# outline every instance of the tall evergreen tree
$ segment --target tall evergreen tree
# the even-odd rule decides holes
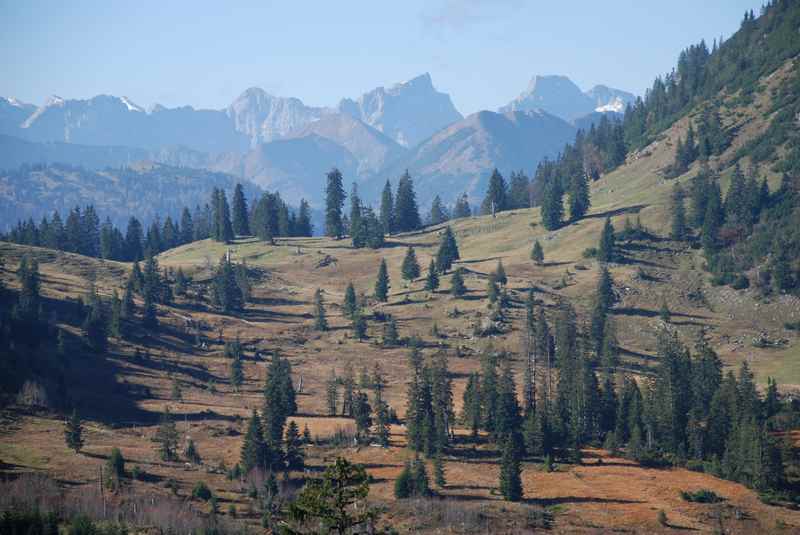
[[[509,202],[509,208],[516,209],[526,208],[530,207],[530,179],[521,171],[517,172],[512,172],[510,177],[509,192],[508,198]]]
[[[390,286],[390,282],[387,265],[385,259],[382,259],[380,265],[375,285],[375,297],[380,301],[385,303],[388,299],[388,293]]]
[[[520,447],[518,434],[515,432],[505,437],[502,446],[502,455],[500,465],[500,479],[499,483],[500,491],[504,499],[509,501],[516,502],[521,500],[523,495],[523,490],[521,478],[521,469],[519,455]]]
[[[426,278],[425,289],[426,291],[433,292],[438,288],[440,283],[437,269],[435,263],[435,262],[432,258],[431,260]]]
[[[536,265],[541,265],[544,261],[544,255],[543,250],[540,243],[538,239],[534,242],[531,253],[531,258]]]
[[[247,202],[244,194],[242,185],[238,182],[235,187],[232,210],[233,208],[233,215],[232,228],[235,235],[244,236],[252,234],[250,233]]]
[[[312,237],[313,231],[311,220],[311,210],[309,204],[305,199],[301,199],[298,213],[296,221],[295,232],[297,236],[304,237]]]
[[[541,206],[541,215],[543,227],[548,230],[555,230],[561,227],[563,218],[563,190],[560,182],[557,178],[553,178],[545,184],[544,189]]]
[[[486,195],[481,206],[481,214],[493,214],[508,209],[508,194],[506,181],[496,168],[495,168],[490,176]]]
[[[75,451],[78,454],[84,445],[83,434],[83,427],[79,416],[77,410],[73,410],[72,414],[66,421],[64,434],[67,447]]]
[[[453,297],[460,297],[464,295],[467,291],[464,281],[463,276],[463,268],[460,267],[456,269],[451,277],[451,287],[450,292]]]
[[[390,181],[387,179],[386,183],[382,192],[380,208],[380,218],[385,234],[391,234],[395,229],[394,200]]]
[[[259,468],[266,471],[272,463],[272,460],[269,447],[264,439],[264,432],[261,420],[253,408],[248,424],[241,448],[239,464],[244,474],[248,474],[254,469]]]
[[[588,179],[585,173],[580,172],[573,175],[569,185],[568,196],[568,201],[570,213],[570,220],[577,221],[585,216],[590,206],[590,201]]]
[[[436,257],[436,267],[438,272],[443,274],[450,269],[454,261],[460,259],[460,255],[456,241],[451,228],[448,225],[445,229]]]
[[[323,299],[322,290],[318,288],[314,294],[314,330],[322,332],[327,331],[329,328],[324,307],[324,303]]]
[[[220,261],[219,265],[215,274],[213,284],[213,298],[214,304],[224,312],[228,313],[232,311],[237,311],[242,309],[244,305],[244,297],[241,289],[236,279],[235,269],[227,256],[223,256]]]
[[[394,214],[397,231],[404,232],[415,230],[421,227],[421,223],[412,179],[407,170],[399,180],[395,200],[395,207]]]
[[[467,194],[465,193],[458,197],[454,206],[453,210],[452,219],[458,219],[471,217],[472,213],[472,210],[469,204],[469,200]]]
[[[433,200],[431,205],[429,221],[431,225],[437,225],[446,221],[449,219],[446,209],[443,205],[439,195],[436,195]]]
[[[154,441],[158,444],[158,449],[160,456],[163,461],[173,461],[177,460],[178,437],[178,432],[169,407],[166,407],[161,417]]]
[[[673,187],[672,196],[672,216],[671,237],[675,240],[681,241],[687,239],[687,232],[686,217],[684,203],[684,193],[679,183],[676,182]]]
[[[420,276],[420,267],[413,247],[409,245],[401,267],[402,276],[406,281],[411,282]]]
[[[345,231],[342,219],[342,209],[346,195],[344,191],[342,174],[338,169],[334,168],[327,174],[326,192],[325,231],[326,236],[334,237],[338,239],[343,235]]]
[[[615,231],[610,219],[607,217],[601,234],[598,248],[597,257],[598,261],[606,263],[615,262],[617,257]]]

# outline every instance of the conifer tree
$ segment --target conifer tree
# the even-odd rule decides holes
[[[577,221],[586,215],[590,206],[589,188],[588,179],[585,173],[580,172],[574,174],[570,181],[568,195],[568,201],[571,221]]]
[[[676,182],[673,187],[672,196],[672,218],[671,235],[672,239],[680,241],[687,239],[687,231],[685,210],[684,203],[684,194],[680,184]]]
[[[271,465],[272,461],[269,447],[264,440],[264,432],[261,421],[255,409],[253,409],[248,424],[241,448],[239,464],[244,474],[248,474],[254,469],[259,468],[265,470]]]
[[[534,243],[531,253],[531,258],[536,265],[541,265],[544,261],[544,255],[543,250],[540,243],[538,239]]]
[[[352,242],[354,248],[361,248],[365,246],[366,238],[362,224],[362,210],[361,201],[358,194],[357,184],[353,182],[350,195],[350,202],[351,204],[349,220],[350,225],[349,232]]]
[[[285,452],[284,457],[287,470],[303,470],[304,466],[304,454],[302,448],[302,441],[297,424],[292,420],[288,424],[285,436]]]
[[[519,440],[517,433],[513,433],[504,438],[500,469],[500,480],[499,484],[501,493],[506,500],[516,502],[522,499],[523,491],[521,477],[521,469],[519,455],[520,445],[518,444]]]
[[[436,195],[432,203],[429,216],[429,221],[430,225],[437,225],[446,221],[449,219],[446,209],[443,205],[439,195]]]
[[[471,429],[472,437],[476,439],[481,423],[481,404],[480,381],[480,377],[477,372],[473,372],[469,377],[463,396],[462,421]]]
[[[376,363],[373,379],[374,389],[375,432],[375,436],[379,444],[383,447],[388,447],[390,431],[389,426],[389,408],[383,397],[383,393],[385,386],[385,380],[380,369],[380,366]]]
[[[235,235],[241,236],[250,235],[247,203],[244,194],[241,183],[237,183],[235,187],[232,210],[233,210],[233,215],[232,228]]]
[[[202,459],[193,440],[189,437],[186,447],[184,451],[184,457],[190,462],[194,464],[200,464],[202,461]]]
[[[318,288],[315,292],[314,297],[314,330],[322,332],[327,331],[329,327],[327,322],[322,293],[322,290]]]
[[[295,235],[302,237],[312,237],[313,231],[311,220],[311,210],[308,201],[301,199],[297,217],[295,227]]]
[[[115,288],[112,294],[111,305],[111,314],[109,324],[109,332],[111,336],[118,338],[122,336],[122,303]]]
[[[433,467],[434,465],[434,477],[436,485],[441,489],[446,486],[446,477],[444,464],[441,451],[438,451],[434,458]]]
[[[339,378],[336,376],[336,372],[334,368],[331,368],[331,373],[326,383],[326,402],[329,416],[333,416],[337,415],[338,391]]]
[[[418,458],[412,463],[412,477],[414,489],[414,495],[421,497],[427,497],[430,493],[430,487],[425,462]]]
[[[155,436],[155,441],[158,445],[158,449],[160,457],[163,461],[172,461],[177,460],[178,432],[169,407],[166,407],[161,417],[160,423]]]
[[[464,218],[471,217],[472,212],[467,195],[464,193],[457,199],[453,209],[452,219],[459,219]]]
[[[353,335],[356,340],[362,340],[366,339],[367,335],[367,325],[366,318],[358,310],[352,317],[352,324]]]
[[[385,234],[391,234],[395,229],[394,202],[390,180],[387,180],[382,193],[380,209],[380,218]]]
[[[399,180],[395,200],[395,207],[394,214],[397,231],[404,232],[415,230],[421,227],[421,223],[414,190],[413,181],[407,170]]]
[[[598,248],[597,257],[598,261],[606,263],[615,262],[617,255],[614,228],[609,217],[607,218],[604,225],[601,235]]]
[[[346,195],[344,191],[342,174],[338,169],[334,168],[327,175],[326,193],[325,228],[325,235],[339,239],[345,232],[344,226],[342,220],[342,209]]]
[[[437,269],[434,260],[432,259],[429,266],[427,275],[426,277],[425,290],[430,292],[434,292],[439,286],[439,278]]]
[[[714,180],[708,188],[708,196],[702,230],[702,244],[704,249],[708,252],[712,252],[717,249],[719,240],[719,232],[724,222],[725,213],[723,209],[719,184]]]
[[[229,374],[231,386],[232,386],[235,392],[238,392],[244,380],[243,366],[240,354],[236,353],[231,360]]]
[[[356,293],[352,282],[349,282],[347,286],[345,291],[345,295],[342,308],[344,313],[345,317],[351,318],[357,312],[358,308]]]
[[[265,439],[271,448],[277,452],[280,448],[280,444],[283,438],[284,430],[288,417],[297,412],[296,395],[292,378],[291,365],[289,361],[280,357],[276,351],[273,355],[268,366],[264,389],[264,404],[262,412]]]
[[[509,193],[508,197],[510,209],[518,209],[530,207],[530,179],[521,171],[517,172],[512,172],[510,178]]]
[[[390,283],[387,265],[385,259],[382,259],[380,265],[379,270],[375,284],[375,296],[379,301],[384,302],[388,301],[388,292],[390,287]]]
[[[436,267],[438,272],[442,274],[449,270],[454,262],[455,261],[460,259],[460,255],[456,241],[451,229],[448,225],[445,229],[436,258]]]
[[[457,298],[463,296],[467,291],[464,281],[463,276],[463,268],[459,267],[455,271],[451,277],[451,287],[450,292],[452,296]]]
[[[84,445],[83,436],[83,429],[82,422],[77,412],[74,408],[71,416],[66,421],[64,434],[67,447],[75,451],[78,454]]]
[[[411,282],[420,276],[420,267],[413,247],[409,246],[403,261],[401,269],[403,279],[409,282]]]
[[[502,286],[505,286],[508,282],[507,276],[501,260],[500,260],[493,275],[496,282]]]
[[[490,177],[486,195],[481,206],[481,213],[485,215],[492,214],[508,209],[508,194],[506,181],[495,167]]]
[[[541,215],[543,227],[548,230],[555,230],[561,227],[563,216],[563,191],[560,182],[556,177],[545,183],[541,207]]]
[[[224,190],[215,188],[212,200],[213,202],[213,226],[212,237],[217,241],[225,243],[230,243],[234,237],[233,229],[230,218],[230,210]]]
[[[400,341],[396,321],[394,317],[390,316],[384,325],[382,344],[385,347],[391,347],[399,345]]]
[[[225,313],[241,310],[244,305],[244,297],[240,286],[237,282],[234,267],[225,254],[221,259],[214,277],[213,286],[213,300],[215,305]]]

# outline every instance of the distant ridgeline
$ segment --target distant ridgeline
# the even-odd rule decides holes
[[[233,196],[233,211],[229,206],[224,189],[212,186],[210,200],[202,204],[196,191],[189,195],[183,195],[181,188],[191,189],[181,179],[187,171],[174,168],[157,167],[159,171],[166,169],[167,173],[175,173],[176,189],[160,197],[155,206],[163,206],[165,198],[198,198],[194,208],[184,207],[178,218],[171,215],[174,204],[166,203],[164,220],[150,205],[149,210],[134,208],[125,212],[149,215],[150,225],[143,224],[139,217],[129,216],[124,234],[108,215],[102,223],[94,204],[66,209],[64,218],[57,207],[49,218],[46,212],[38,222],[32,217],[21,221],[0,239],[20,244],[45,247],[100,258],[123,261],[135,261],[190,242],[211,238],[228,243],[236,235],[249,236],[252,227],[261,238],[285,236],[311,236],[312,230],[310,206],[303,200],[296,213],[281,200],[279,193],[265,193],[258,195],[259,190],[251,187],[257,200],[248,211],[245,189],[240,183],[235,184]],[[144,200],[163,189],[158,182],[164,177],[159,174],[139,173],[128,170],[116,170],[113,175],[56,167],[30,168],[28,176],[40,174],[39,186],[46,184],[48,173],[78,173],[81,181],[87,176],[106,182],[118,177],[130,183],[130,188],[115,186],[126,191],[129,197],[136,197],[140,191]],[[225,185],[232,185],[231,176],[191,170],[188,172],[224,177]],[[153,189],[146,188],[149,182]]]

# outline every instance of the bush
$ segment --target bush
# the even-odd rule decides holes
[[[691,459],[687,461],[686,466],[687,469],[693,471],[703,473],[705,472],[705,464],[703,461]]]
[[[707,489],[701,489],[693,492],[689,491],[681,491],[680,494],[685,501],[695,503],[719,503],[725,499],[714,492],[714,491]]]
[[[666,514],[664,510],[659,510],[657,517],[659,524],[663,526],[667,526],[668,524],[668,519]]]
[[[734,280],[732,284],[732,288],[739,290],[749,288],[750,282],[747,276],[740,274]]]
[[[203,481],[197,482],[192,490],[192,498],[207,501],[211,499],[212,495],[211,491],[207,485]]]
[[[795,331],[800,331],[800,321],[796,321],[798,322],[786,322],[784,325],[785,329]]]
[[[590,247],[583,250],[582,254],[583,258],[596,258],[598,251],[599,250],[595,247]]]

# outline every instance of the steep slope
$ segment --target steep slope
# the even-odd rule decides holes
[[[278,191],[286,202],[296,205],[304,198],[315,205],[320,205],[324,192],[323,186],[325,174],[333,167],[338,167],[347,178],[356,177],[359,164],[358,160],[344,147],[324,137],[312,133],[303,137],[277,140],[259,145],[241,156],[232,153],[221,156],[209,165],[213,170],[222,171],[249,180],[267,190]]]
[[[248,136],[251,146],[283,138],[317,120],[332,111],[324,108],[306,106],[303,102],[296,98],[276,97],[257,87],[246,89],[228,108],[226,112],[233,121],[237,131]]]
[[[340,145],[346,149],[355,157],[358,162],[357,174],[362,177],[367,176],[378,171],[388,164],[396,160],[407,152],[405,148],[377,130],[358,120],[349,115],[341,113],[335,113],[326,115],[293,133],[290,137],[304,137],[314,134],[327,139]]]
[[[36,110],[35,106],[17,100],[13,98],[0,97],[0,135],[19,135],[19,130],[23,122]]]
[[[575,128],[559,118],[543,112],[512,112],[504,114],[483,111],[472,115],[440,131],[414,149],[406,156],[382,172],[378,178],[372,180],[372,189],[382,188],[384,179],[396,179],[407,168],[414,179],[418,198],[422,205],[427,205],[437,193],[446,202],[454,201],[456,197],[465,192],[476,202],[483,196],[489,176],[495,167],[507,176],[511,171],[523,170],[530,174],[542,158],[555,156],[575,134]]]
[[[65,100],[58,97],[53,97],[23,122],[18,135],[31,141],[44,142],[60,142],[107,146],[111,145],[153,149],[168,145],[183,145],[203,152],[221,152],[241,149],[247,146],[244,136],[236,132],[231,121],[224,112],[212,110],[197,110],[188,106],[171,109],[156,105],[149,113],[124,97],[100,95],[87,100]]]
[[[574,121],[593,112],[623,112],[626,105],[633,102],[636,98],[630,93],[598,84],[584,94],[579,87],[566,76],[556,75],[535,75],[531,80],[526,90],[508,104],[498,109],[501,113],[511,111],[528,111],[540,109],[569,121]]]
[[[338,106],[339,111],[350,115],[377,129],[401,145],[407,147],[413,147],[440,129],[462,118],[461,114],[456,110],[447,94],[439,92],[434,88],[430,75],[426,73],[405,82],[396,84],[388,88],[380,87],[364,94],[356,100],[343,99]]]

